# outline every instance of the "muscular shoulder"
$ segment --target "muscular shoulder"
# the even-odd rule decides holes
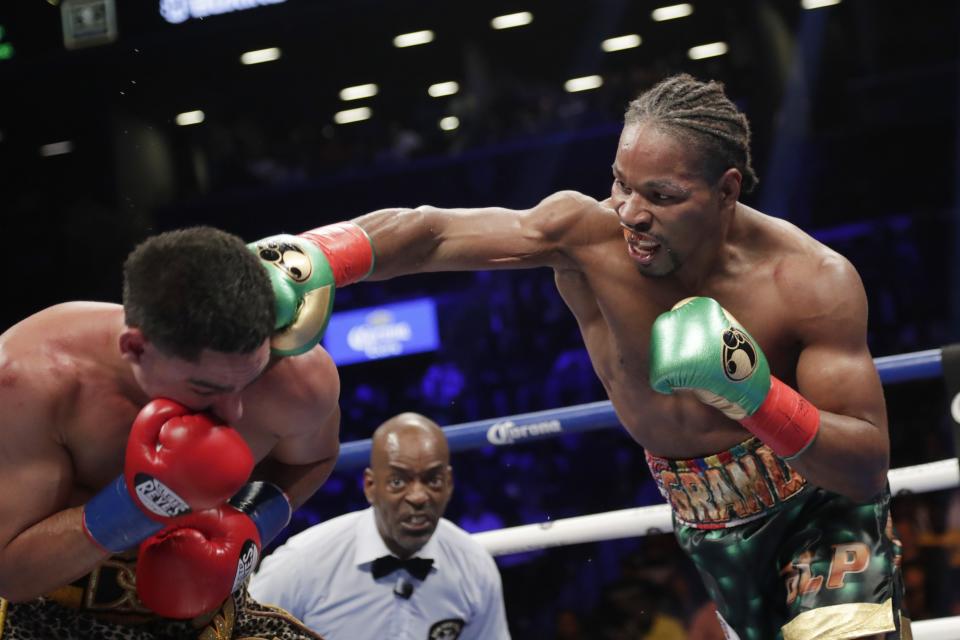
[[[23,437],[46,432],[55,425],[58,414],[67,410],[79,392],[85,369],[81,360],[64,344],[59,344],[56,338],[43,334],[35,325],[43,323],[44,319],[33,316],[0,336],[0,424],[3,430],[3,438],[9,442],[14,433],[22,432]]]
[[[284,358],[275,363],[251,388],[251,398],[245,402],[248,410],[266,418],[274,427],[288,430],[283,435],[295,435],[302,429],[312,429],[323,422],[338,406],[340,387],[339,376],[331,357],[322,347],[318,346],[305,354]]]
[[[537,229],[547,239],[560,240],[569,245],[581,244],[589,240],[597,225],[608,225],[616,220],[614,212],[600,201],[579,192],[567,190],[555,193],[544,199],[528,212],[528,216],[533,220]]]
[[[850,328],[858,331],[865,327],[867,307],[866,293],[857,270],[847,258],[791,225],[781,223],[785,225],[783,240],[774,268],[773,278],[785,307],[794,310],[800,326],[812,331],[824,326],[833,327],[842,322]]]

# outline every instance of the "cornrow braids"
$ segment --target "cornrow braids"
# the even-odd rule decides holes
[[[730,167],[736,167],[743,175],[741,189],[745,193],[751,192],[759,182],[751,163],[750,142],[751,134],[749,122],[726,95],[722,83],[714,81],[702,82],[687,74],[678,74],[663,80],[631,102],[625,114],[625,125],[648,122],[667,131],[695,149],[703,161],[706,177],[712,184]]]

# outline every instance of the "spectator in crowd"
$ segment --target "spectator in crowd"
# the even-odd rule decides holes
[[[371,508],[335,518],[298,534],[265,559],[249,588],[261,599],[292,612],[328,640],[402,637],[497,640],[509,638],[499,572],[491,556],[464,531],[442,517],[454,487],[448,445],[442,430],[434,422],[419,414],[403,413],[384,422],[373,434],[370,465],[364,472],[364,492]]]

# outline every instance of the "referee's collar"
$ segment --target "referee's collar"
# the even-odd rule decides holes
[[[359,517],[356,526],[356,543],[354,562],[357,566],[368,565],[381,556],[393,554],[380,535],[376,525],[375,515],[373,507],[369,507]],[[439,545],[436,541],[436,537],[442,522],[442,517],[435,530],[425,545],[411,557],[433,558],[434,562],[433,568],[437,569],[441,559],[438,557]]]

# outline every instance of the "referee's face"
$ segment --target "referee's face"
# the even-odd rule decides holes
[[[446,508],[452,492],[453,482],[447,443],[439,428],[428,429],[418,425],[406,425],[375,435],[370,466],[364,472],[364,488],[367,499],[374,508],[379,532],[387,547],[400,558],[406,558],[416,553],[429,540]]]

